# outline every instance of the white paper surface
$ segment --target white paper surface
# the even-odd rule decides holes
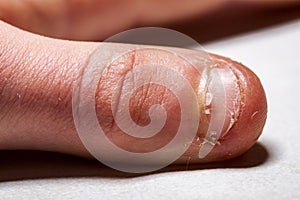
[[[174,171],[158,173],[131,178],[97,176],[93,177],[78,176],[63,178],[52,177],[43,179],[0,181],[0,199],[121,199],[234,199],[300,199],[300,119],[299,115],[300,109],[300,20],[256,32],[204,45],[206,50],[222,55],[227,56],[248,66],[260,77],[266,91],[269,107],[267,123],[256,151],[242,161],[246,163],[256,159],[262,159],[261,163],[251,167],[230,167],[230,164],[220,168],[210,167],[206,169]],[[60,165],[62,174],[73,168],[66,163]],[[1,175],[12,169],[1,167]],[[43,166],[43,170],[52,170],[50,166]],[[6,162],[13,160],[15,158],[10,158]],[[5,166],[2,160],[0,165]],[[74,168],[78,167],[75,161]]]

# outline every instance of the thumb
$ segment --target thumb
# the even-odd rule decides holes
[[[182,77],[189,83],[189,87],[196,95],[196,106],[188,111],[187,117],[185,122],[195,124],[194,114],[198,113],[200,119],[196,127],[196,135],[192,139],[189,147],[185,153],[177,159],[176,163],[185,163],[189,159],[190,163],[213,162],[233,158],[245,152],[254,144],[261,133],[266,119],[266,100],[264,91],[260,82],[254,73],[242,65],[229,59],[211,54],[210,57],[214,64],[213,69],[217,69],[222,80],[225,92],[224,101],[218,100],[218,88],[205,83],[202,88],[203,75],[204,71],[196,71],[191,64],[163,51],[169,48],[157,48],[144,46],[146,50],[134,51],[116,59],[104,69],[95,89],[94,104],[97,119],[107,138],[116,145],[129,152],[142,153],[147,153],[155,151],[170,142],[181,125],[182,115],[181,108],[183,104],[189,104],[193,99],[185,96],[179,101],[177,95],[170,89],[157,84],[142,85],[135,91],[131,91],[134,85],[139,85],[138,80],[132,71],[143,65],[148,66],[152,64],[172,66],[172,70],[177,72],[180,76],[169,75],[164,77],[159,74],[163,67],[149,73],[143,79],[156,80],[165,78],[170,80],[174,87],[178,87],[180,95],[186,93],[185,88],[179,84]],[[1,22],[0,75],[0,90],[1,94],[0,105],[1,110],[0,131],[0,149],[34,149],[61,152],[86,157],[91,157],[85,142],[79,137],[73,120],[72,107],[72,93],[77,83],[77,77],[83,76],[81,69],[86,67],[86,63],[99,43],[90,43],[55,40],[35,35],[19,30]],[[165,111],[166,121],[161,130],[158,130],[158,134],[147,138],[137,138],[124,133],[120,127],[120,121],[126,123],[125,108],[129,110],[130,122],[146,128],[148,124],[155,123],[159,124]],[[213,134],[206,134],[213,127],[217,127],[220,103],[225,106],[225,116],[222,122],[219,137],[215,138]],[[127,44],[105,44],[109,49],[99,53],[107,55],[116,55],[119,49],[128,49],[137,47]],[[201,52],[181,49],[171,49],[195,59],[201,56]],[[165,110],[159,115],[151,115],[151,105],[161,104]],[[87,134],[94,134],[95,128],[88,118],[79,118],[85,122]],[[110,160],[115,161],[122,159],[113,151],[108,153]],[[83,101],[84,116],[89,116],[88,103]],[[105,146],[105,140],[96,140],[91,142],[100,146]],[[130,96],[128,104],[123,103],[120,98],[125,95]],[[199,60],[195,63],[199,66],[204,66],[206,62]],[[163,162],[160,157],[155,157],[153,162]],[[96,75],[92,73],[90,80],[94,79]],[[116,109],[112,109],[111,104],[116,104]],[[176,149],[171,149],[168,153],[172,154]],[[211,78],[212,74],[208,74],[207,81]],[[119,122],[114,116],[119,116]],[[101,153],[106,153],[105,147]],[[117,95],[112,94],[116,89]],[[143,135],[144,131],[136,134]],[[185,132],[186,137],[191,133]]]

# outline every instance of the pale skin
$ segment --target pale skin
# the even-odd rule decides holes
[[[14,27],[4,22],[0,22],[0,92],[0,149],[28,149],[60,152],[88,158],[92,158],[79,138],[73,121],[72,110],[72,92],[76,78],[80,69],[84,66],[89,56],[100,43],[66,41],[40,36]],[[176,163],[186,163],[188,159],[190,163],[212,162],[230,159],[242,154],[250,148],[255,143],[262,132],[266,120],[267,108],[265,93],[259,79],[253,72],[241,64],[220,56],[209,54],[221,69],[226,62],[230,64],[237,80],[240,93],[239,112],[235,121],[231,128],[223,132],[215,148],[203,159],[198,158],[199,147],[209,123],[209,119],[205,118],[203,110],[199,110],[200,115],[204,117],[200,123],[197,135],[187,152],[176,161]],[[112,89],[112,82],[125,71],[117,70],[120,63],[125,63],[125,69],[131,66],[130,59],[122,58],[117,64],[108,71],[98,85],[96,96],[96,108],[98,120],[104,120],[104,126],[108,130],[108,134],[115,143],[129,150],[144,152],[155,148],[167,141],[170,136],[168,132],[172,131],[178,121],[178,105],[174,102],[174,98],[170,92],[166,92],[161,88],[156,88],[155,92],[147,88],[138,95],[134,97],[131,105],[132,115],[141,125],[147,123],[148,118],[147,111],[152,104],[158,101],[165,102],[166,110],[175,115],[159,137],[154,138],[150,145],[141,144],[131,145],[134,141],[121,135],[115,128],[109,109],[110,100],[102,97],[107,96]],[[198,85],[199,74],[193,72],[191,68],[178,65],[183,75],[189,81],[195,91]],[[91,29],[90,33],[74,35],[57,31],[58,35],[62,33],[65,38],[93,39],[92,35],[100,33]],[[139,54],[140,62],[150,62],[147,54]],[[202,99],[206,96],[204,92],[199,94],[199,101],[200,107],[204,107]],[[32,30],[44,31],[45,29],[32,26]],[[193,55],[195,51],[186,51]],[[172,18],[171,14],[164,19]],[[229,95],[237,95],[230,91]],[[152,95],[146,95],[150,90]],[[230,110],[232,105],[227,105]],[[50,36],[56,33],[49,33]],[[27,23],[27,28],[31,29]],[[168,60],[167,56],[163,59]],[[138,103],[142,100],[143,104]]]

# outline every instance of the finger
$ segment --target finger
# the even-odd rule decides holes
[[[19,27],[32,32],[53,37],[68,39],[87,40],[102,40],[111,35],[130,28],[138,26],[156,26],[164,24],[187,19],[196,15],[199,16],[206,14],[223,6],[230,5],[234,6],[237,2],[233,1],[211,0],[205,0],[201,1],[195,0],[189,0],[184,3],[176,0],[166,1],[153,0],[143,1],[138,0],[124,1],[96,0],[85,1],[83,0],[72,0],[68,1],[54,0],[41,1],[31,0],[24,0],[20,1],[0,1],[0,19]],[[271,7],[297,4],[298,0],[265,0],[263,1],[246,1],[244,5],[255,5],[259,7]]]
[[[204,12],[219,3],[220,5],[220,0],[208,1],[200,1],[190,0],[184,4],[174,1],[140,1],[136,0],[126,1],[92,0],[90,1],[78,0],[67,1],[53,0],[42,1],[28,0],[18,1],[0,2],[0,19],[26,30],[40,34],[54,37],[71,39],[88,40],[103,39],[113,34],[137,25],[151,25],[186,18],[200,12]]]
[[[180,105],[176,96],[170,90],[159,85],[149,85],[138,88],[131,97],[129,107],[132,121],[142,126],[149,124],[149,110],[152,104],[161,104],[168,114],[166,123],[159,133],[153,137],[146,139],[135,138],[127,135],[120,129],[113,114],[122,110],[122,105],[119,110],[112,111],[111,106],[113,99],[112,92],[116,88],[118,81],[137,65],[146,65],[153,64],[173,66],[172,70],[177,71],[189,84],[196,95],[198,104],[195,108],[200,116],[199,127],[190,147],[186,152],[177,162],[185,164],[188,158],[191,163],[218,161],[235,157],[249,149],[255,142],[261,133],[266,119],[266,100],[264,92],[259,80],[249,69],[229,59],[211,54],[215,69],[218,69],[226,92],[225,101],[226,113],[220,136],[213,147],[212,151],[203,152],[203,148],[210,138],[205,137],[214,118],[209,114],[218,106],[218,99],[206,103],[208,88],[199,89],[202,73],[195,71],[194,66],[188,63],[184,63],[177,57],[154,48],[144,51],[135,51],[117,59],[103,71],[96,90],[95,103],[97,118],[109,140],[122,148],[132,152],[151,152],[167,144],[176,133],[181,120]],[[1,98],[0,103],[1,112],[0,129],[0,149],[32,149],[62,152],[87,157],[92,157],[82,143],[75,128],[72,113],[72,93],[75,82],[82,67],[86,66],[86,62],[90,55],[99,44],[93,43],[74,42],[50,39],[27,33],[2,23],[0,31],[1,38],[0,83]],[[127,86],[136,83],[134,79],[125,79],[118,92],[122,94],[130,92]],[[196,59],[200,52],[181,49],[182,52]],[[111,44],[107,46],[126,48],[131,45]],[[158,72],[149,72],[149,79],[157,78]],[[195,65],[203,66],[205,64],[197,61]],[[190,102],[192,100],[185,98],[184,103]],[[157,116],[154,120],[159,121],[161,116]],[[104,141],[97,141],[101,147]],[[115,51],[102,53],[110,53],[114,55]],[[116,155],[110,159],[118,159]]]

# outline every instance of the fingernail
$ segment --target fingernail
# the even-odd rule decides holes
[[[205,136],[200,146],[198,157],[201,159],[205,158],[213,149],[215,146],[220,144],[219,139],[226,135],[232,127],[237,119],[239,114],[241,97],[239,85],[237,77],[233,71],[231,66],[223,61],[217,61],[211,66],[206,69],[202,75],[201,79],[205,79],[206,84],[204,89],[205,95],[205,107],[203,111],[210,119],[209,125]]]

